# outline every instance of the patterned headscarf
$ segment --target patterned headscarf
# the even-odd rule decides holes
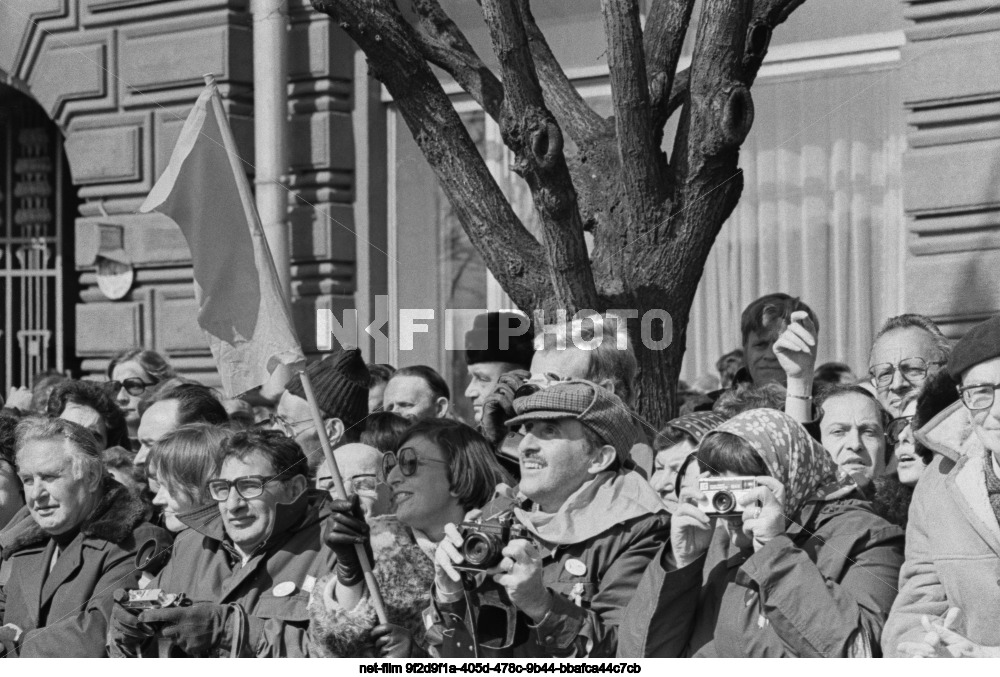
[[[706,436],[724,432],[732,434],[746,441],[761,457],[771,476],[780,481],[785,486],[785,513],[789,516],[795,515],[807,502],[835,500],[849,494],[856,486],[848,474],[839,471],[829,454],[802,426],[785,413],[771,409],[752,409],[737,415]]]
[[[666,424],[665,429],[672,429],[688,434],[697,444],[709,432],[715,429],[727,420],[723,415],[708,411],[690,413],[671,420]]]

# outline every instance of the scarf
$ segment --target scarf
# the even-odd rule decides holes
[[[706,436],[727,432],[742,439],[760,456],[772,477],[780,481],[785,488],[785,515],[793,516],[807,503],[837,500],[857,489],[849,475],[839,470],[826,450],[799,424],[785,413],[770,409],[753,409],[737,415]]]
[[[514,511],[520,522],[545,544],[554,546],[580,543],[602,534],[617,525],[636,518],[666,511],[658,495],[643,477],[635,472],[617,473],[606,470],[585,483],[564,502],[556,513],[546,513],[515,508]]]

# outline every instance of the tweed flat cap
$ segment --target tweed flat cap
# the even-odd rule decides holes
[[[620,462],[626,467],[633,467],[630,451],[635,443],[637,435],[630,411],[623,401],[611,392],[593,382],[582,380],[568,380],[556,383],[531,395],[515,399],[512,405],[517,415],[506,422],[508,427],[517,427],[528,421],[570,418],[577,420],[600,437],[604,442],[613,446]]]

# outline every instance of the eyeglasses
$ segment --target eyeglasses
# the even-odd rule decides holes
[[[895,366],[890,363],[882,363],[873,365],[869,371],[872,384],[878,388],[887,388],[892,382],[897,368],[904,378],[912,385],[920,385],[926,378],[931,365],[943,365],[944,361],[927,361],[919,357],[912,357],[902,360]]]
[[[448,465],[446,461],[436,459],[420,458],[417,454],[416,450],[410,447],[405,447],[396,453],[390,452],[386,452],[382,457],[380,481],[387,482],[388,477],[391,472],[398,464],[401,474],[406,477],[412,476],[416,471],[418,465],[426,463],[436,463]]]
[[[108,387],[112,393],[118,393],[123,387],[129,395],[136,396],[142,395],[148,387],[155,385],[154,383],[148,383],[137,377],[124,379],[123,381],[108,381]]]
[[[995,390],[1000,388],[1000,384],[974,384],[969,386],[959,387],[958,391],[965,406],[972,411],[976,411],[988,409],[993,406],[995,395]]]
[[[887,440],[889,444],[894,446],[898,444],[900,440],[900,436],[906,428],[911,425],[912,415],[907,415],[892,420],[889,424],[886,431]]]
[[[353,494],[359,494],[366,493],[370,494],[376,492],[379,481],[376,475],[370,474],[361,474],[348,478],[344,478],[345,488],[349,486]],[[317,478],[317,488],[324,491],[329,491],[334,488],[333,476],[323,476]]]
[[[266,418],[254,424],[254,428],[258,430],[275,430],[281,432],[285,437],[294,438],[296,435],[295,426],[305,423],[310,423],[314,420],[312,418],[295,421],[289,421],[283,416],[276,414],[271,414]]]
[[[224,502],[228,500],[232,488],[234,488],[239,496],[246,500],[257,498],[263,494],[265,485],[281,480],[275,477],[267,477],[259,475],[251,475],[238,478],[232,481],[221,479],[210,480],[206,485],[212,499],[218,502]]]

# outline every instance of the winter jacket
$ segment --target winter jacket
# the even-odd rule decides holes
[[[680,570],[672,567],[667,543],[647,572],[624,615],[618,649],[620,657],[673,657],[685,655],[729,657],[834,657],[879,655],[878,639],[896,593],[896,581],[903,558],[903,531],[871,512],[869,503],[852,497],[831,502],[807,504],[785,534],[772,539],[758,551],[746,550],[715,566],[699,593],[698,586],[706,556]]]
[[[896,656],[898,644],[907,641],[920,641],[926,633],[921,622],[922,615],[943,618],[950,606],[961,609],[964,620],[956,630],[973,642],[990,647],[1000,647],[1000,526],[990,504],[986,488],[984,464],[991,462],[989,454],[972,430],[968,414],[961,402],[957,402],[932,420],[917,433],[916,438],[936,454],[918,483],[912,499],[906,537],[906,561],[899,579],[899,593],[885,628],[883,646],[887,656]]]
[[[583,542],[555,547],[543,555],[543,584],[553,594],[554,606],[536,627],[526,615],[515,608],[503,588],[488,577],[470,597],[475,607],[470,609],[465,600],[444,604],[432,598],[426,623],[443,643],[431,648],[444,657],[474,656],[469,628],[476,628],[481,657],[614,657],[617,648],[624,611],[649,563],[669,535],[669,514],[664,512],[631,519]],[[495,502],[484,508],[484,516],[504,509]]]
[[[307,634],[309,618],[308,605],[310,592],[318,579],[333,570],[336,555],[323,544],[324,523],[329,514],[329,493],[309,489],[290,504],[279,504],[271,538],[244,564],[226,533],[218,506],[180,516],[189,529],[177,536],[170,562],[149,587],[159,588],[168,593],[185,593],[191,601],[238,605],[246,615],[247,627],[234,652],[241,657],[304,657],[309,655]],[[229,656],[233,647],[233,623],[227,623],[227,627],[218,629],[222,638],[216,655]]]
[[[145,521],[146,504],[108,475],[103,479],[101,500],[91,516],[81,525],[78,535],[64,548],[50,572],[56,542],[36,524],[25,507],[0,534],[1,565],[0,578],[4,583],[0,596],[0,624],[13,624],[24,630],[18,655],[28,657],[102,657],[106,655],[105,640],[115,590],[119,588],[137,588],[144,569],[158,569],[166,559],[172,541],[169,533]]]
[[[371,519],[371,544],[374,556],[373,572],[390,622],[408,629],[414,639],[414,655],[424,655],[426,646],[425,630],[421,615],[430,602],[430,592],[434,581],[435,567],[431,559],[417,544],[412,531],[393,516],[384,516]],[[379,622],[366,587],[362,600],[351,611],[341,608],[326,589],[336,583],[336,573],[331,574],[319,580],[313,591],[309,605],[310,619],[309,633],[310,656],[325,657],[374,657],[378,655],[369,633]]]

